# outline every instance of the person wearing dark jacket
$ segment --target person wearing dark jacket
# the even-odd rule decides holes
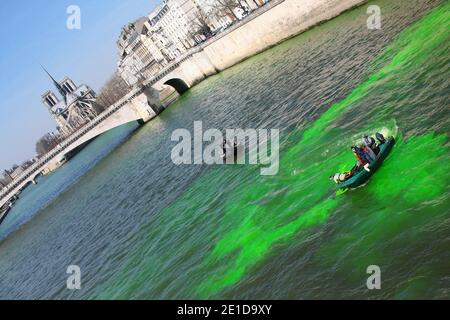
[[[374,154],[370,156],[374,159],[375,159],[375,157],[379,152],[380,150],[376,143],[375,139],[373,137],[369,137],[366,133],[363,137],[363,145],[370,149]],[[368,151],[369,155],[371,152],[366,150],[367,153]]]
[[[369,165],[371,161],[371,160],[367,154],[360,148],[356,146],[352,146],[351,148],[358,161],[357,164],[357,168],[363,168],[367,171],[371,171],[369,169]]]

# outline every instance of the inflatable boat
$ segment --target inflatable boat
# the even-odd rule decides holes
[[[360,186],[364,184],[375,172],[380,166],[386,157],[387,157],[395,143],[394,137],[389,137],[385,142],[379,145],[380,150],[375,160],[370,163],[369,167],[369,171],[363,169],[352,176],[346,180],[338,184],[338,188],[342,189],[347,188],[352,189]]]

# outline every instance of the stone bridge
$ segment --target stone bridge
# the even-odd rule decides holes
[[[201,48],[197,48],[174,61],[156,75],[133,89],[125,96],[113,105],[109,107],[89,123],[80,128],[68,137],[54,149],[25,171],[4,189],[0,195],[0,207],[43,172],[57,167],[64,159],[67,154],[78,147],[98,136],[114,128],[133,121],[137,121],[142,124],[149,121],[163,111],[159,93],[165,86],[172,86],[180,95],[194,85],[208,76],[217,72],[212,65],[208,64],[208,60],[201,60],[206,57],[201,53]]]
[[[113,128],[131,121],[138,121],[143,124],[156,116],[163,110],[159,96],[159,92],[166,86],[172,86],[178,93],[182,94],[200,81],[266,49],[303,31],[318,23],[330,19],[351,8],[366,2],[366,0],[273,0],[267,4],[213,38],[190,50],[160,71],[157,75],[145,81],[90,122],[76,131],[58,146],[25,171],[17,178],[0,192],[0,207],[31,181],[45,169],[55,165],[63,159],[67,153],[99,135]]]
[[[163,109],[160,99],[159,92],[163,90],[165,86],[172,86],[180,95],[187,91],[191,87],[208,76],[217,72],[208,61],[202,60],[201,50],[197,50],[201,52],[190,52],[179,59],[173,62],[155,76],[136,87],[118,102],[107,109],[87,125],[76,132],[74,137],[70,137],[64,141],[64,150],[56,157],[52,161],[56,162],[61,161],[66,154],[90,140],[105,132],[129,122],[136,121],[142,124],[157,116]]]

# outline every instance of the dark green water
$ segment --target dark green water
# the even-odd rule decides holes
[[[25,195],[0,228],[0,298],[143,298],[147,299],[200,298],[450,298],[449,146],[447,134],[449,130],[449,1],[379,1],[382,11],[382,30],[372,31],[366,28],[366,6],[353,10],[203,82],[184,95],[159,118],[129,136],[134,127],[121,128],[97,140],[72,161],[73,170],[65,169],[43,181],[43,185]],[[192,129],[195,120],[202,120],[205,128],[279,128],[281,132],[280,170],[276,176],[261,176],[256,166],[174,166],[170,159],[172,131],[178,128]],[[389,158],[364,187],[338,195],[327,177],[332,173],[350,167],[354,161],[348,146],[357,143],[363,133],[377,130],[395,135],[398,141]],[[82,273],[82,290],[66,290],[66,267],[72,264],[80,265]],[[381,267],[383,289],[370,291],[366,287],[366,267],[374,264]]]

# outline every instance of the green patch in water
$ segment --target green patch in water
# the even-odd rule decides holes
[[[393,245],[387,245],[391,240],[395,239],[395,245],[399,247],[410,245],[421,233],[423,226],[442,215],[442,211],[421,210],[422,205],[430,206],[429,202],[445,193],[450,176],[450,170],[447,158],[450,150],[446,144],[447,136],[431,134],[411,137],[406,141],[400,138],[389,156],[367,185],[362,188],[351,191],[349,195],[355,198],[363,198],[363,205],[371,208],[370,214],[361,216],[357,214],[353,217],[350,213],[343,218],[342,228],[336,232],[343,234],[351,233],[352,237],[337,237],[328,245],[320,250],[319,255],[323,261],[327,260],[334,261],[329,257],[338,257],[344,248],[352,247],[352,252],[340,268],[344,273],[350,273],[355,270],[363,270],[372,263],[382,265],[385,261],[395,258],[389,255],[396,251],[388,248],[379,250],[385,243],[387,248]],[[361,210],[359,202],[350,211],[357,213]],[[360,219],[358,224],[353,223],[352,219]],[[372,250],[373,246],[378,246],[378,250]],[[402,240],[395,237],[402,234]],[[414,255],[414,251],[409,254]]]
[[[336,136],[345,136],[339,128],[332,127],[335,121],[358,102],[374,92],[387,81],[394,81],[397,74],[411,68],[415,68],[432,54],[434,49],[447,39],[448,21],[450,5],[448,3],[433,10],[418,22],[403,32],[398,39],[377,62],[385,66],[373,74],[342,101],[333,105],[304,132],[301,141],[281,155],[279,175],[273,178],[261,177],[249,183],[244,183],[236,192],[240,197],[232,204],[226,204],[220,238],[204,263],[206,280],[199,284],[197,292],[200,297],[208,297],[229,286],[236,284],[248,273],[249,269],[262,261],[276,244],[290,239],[299,232],[324,223],[339,205],[345,200],[345,196],[333,196],[328,178],[330,168],[349,167],[355,161],[347,148],[349,141],[344,138],[341,142],[330,145],[329,141],[336,141]],[[437,196],[444,191],[448,168],[438,163],[444,153],[448,152],[444,147],[445,136],[435,136],[431,134],[412,138],[406,143],[401,140],[387,162],[379,169],[363,192],[370,193],[377,200],[393,199],[401,193],[409,206]],[[382,210],[368,218],[367,223],[361,225],[360,230],[365,236],[358,239],[356,251],[365,252],[380,235],[395,234],[405,223],[405,217],[398,217],[397,225],[388,230],[381,222],[385,220],[389,210]],[[381,257],[373,252],[358,256],[359,263],[364,264]],[[338,243],[323,251],[330,255],[338,253],[342,245]],[[327,149],[318,155],[317,145]],[[396,173],[401,173],[400,177],[396,181],[391,178]],[[418,166],[420,170],[413,170],[412,165]],[[389,56],[390,61],[382,60]]]

